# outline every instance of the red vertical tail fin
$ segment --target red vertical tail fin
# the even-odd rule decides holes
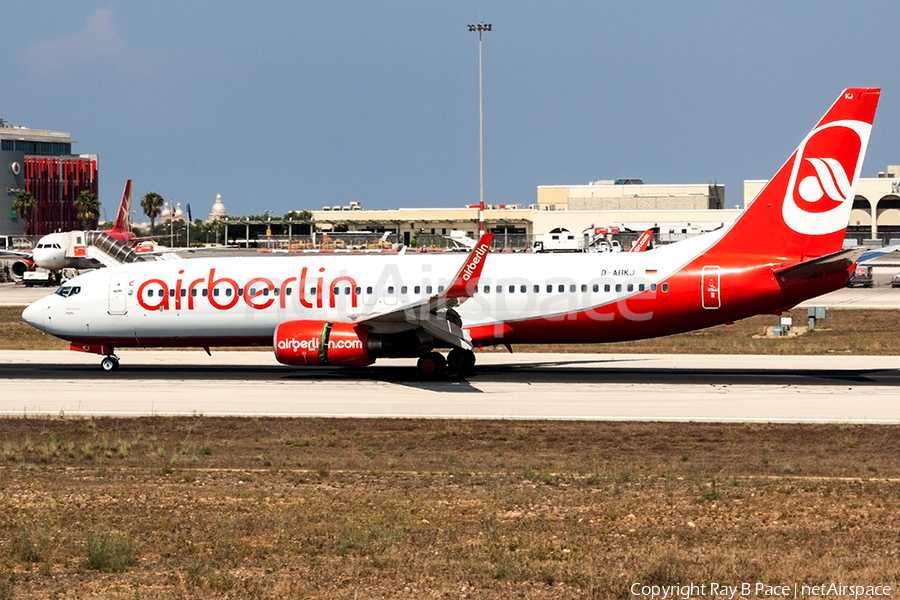
[[[126,182],[116,220],[113,227],[113,231],[120,232],[130,231],[130,216],[132,193],[132,180],[128,179]]]
[[[716,246],[718,252],[769,254],[791,260],[803,260],[832,253],[841,249],[880,94],[879,88],[855,88],[845,90],[778,172],[768,183]]]

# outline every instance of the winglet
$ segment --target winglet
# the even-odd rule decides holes
[[[646,251],[652,238],[653,233],[655,232],[655,228],[651,228],[643,233],[636,242],[634,246],[631,248],[630,252],[642,252]]]
[[[493,233],[485,233],[475,246],[456,276],[453,283],[443,295],[447,298],[469,298],[474,294],[492,242]]]

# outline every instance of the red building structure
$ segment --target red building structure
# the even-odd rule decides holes
[[[31,235],[44,235],[51,232],[84,229],[85,225],[77,217],[75,201],[84,190],[98,195],[98,167],[96,158],[68,156],[62,157],[26,156],[24,160],[25,189],[33,195],[36,201],[36,207],[31,220]],[[96,229],[98,220],[94,219],[85,224],[87,229]]]

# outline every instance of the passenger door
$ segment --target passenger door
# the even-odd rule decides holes
[[[129,273],[117,272],[112,275],[110,282],[108,305],[108,311],[110,315],[123,315],[127,313],[127,308],[126,303]]]

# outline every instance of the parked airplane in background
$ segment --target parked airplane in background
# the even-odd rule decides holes
[[[86,269],[102,267],[103,265],[94,259],[87,256],[85,231],[70,231],[49,234],[40,238],[31,253],[15,252],[23,258],[13,263],[12,270],[13,274],[21,278],[29,271],[40,268],[53,272],[58,272],[64,269]],[[123,244],[135,240],[135,235],[130,229],[130,216],[132,188],[132,179],[127,179],[115,223],[112,228],[102,231]]]
[[[596,343],[655,337],[726,323],[761,313],[779,314],[800,302],[843,287],[861,249],[841,250],[879,96],[880,89],[846,89],[748,208],[730,226],[645,252],[555,254],[488,254],[492,234],[485,235],[463,261],[453,254],[214,257],[172,262],[136,263],[95,271],[77,277],[25,310],[22,317],[36,328],[72,342],[72,349],[102,354],[104,370],[118,368],[115,347],[129,347],[271,345],[278,361],[288,365],[366,366],[380,357],[417,357],[422,374],[469,373],[476,362],[472,347],[524,343]],[[437,349],[450,348],[446,359]]]

